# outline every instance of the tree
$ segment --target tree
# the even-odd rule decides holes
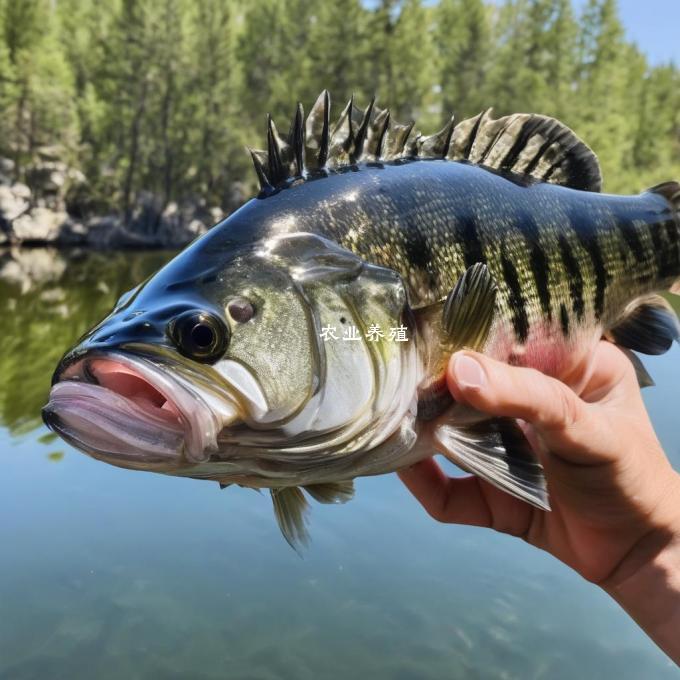
[[[309,61],[312,57],[307,47],[310,34],[313,5],[305,0],[258,0],[247,6],[243,19],[243,28],[238,41],[237,57],[244,67],[243,89],[241,93],[241,107],[245,125],[262,130],[266,112],[270,113],[279,121],[287,120],[292,115],[299,92],[303,91],[309,68]]]
[[[474,115],[491,105],[491,94],[487,82],[487,75],[490,64],[490,34],[489,9],[482,0],[442,0],[435,10],[436,46],[439,57],[438,67],[442,106],[444,118],[448,118],[454,112],[459,119]]]
[[[580,75],[577,96],[579,107],[576,119],[579,132],[597,152],[604,169],[605,182],[610,182],[623,167],[632,149],[635,126],[627,106],[628,69],[632,67],[638,74],[633,80],[638,81],[645,74],[638,69],[641,65],[632,47],[625,45],[623,28],[617,16],[616,0],[589,0],[581,19],[581,37],[579,44]]]
[[[371,67],[371,55],[373,37],[368,29],[369,12],[359,0],[347,0],[339,4],[336,0],[320,0],[314,4],[314,12],[311,18],[308,48],[310,58],[308,64],[308,85],[300,95],[303,101],[313,102],[317,95],[324,89],[332,89],[333,100],[340,105],[344,105],[351,95],[355,94],[359,103],[367,104],[367,100],[375,93],[378,84],[374,79]]]
[[[323,0],[161,0],[0,0],[0,155],[14,159],[16,178],[29,182],[32,170],[45,154],[83,169],[87,177],[83,214],[117,210],[131,220],[143,197],[159,210],[173,201],[232,207],[235,184],[255,185],[243,145],[263,147],[265,114],[271,112],[285,135],[297,99],[309,107],[323,87],[332,91],[336,114],[353,92],[361,106],[376,92],[380,106],[389,106],[398,122],[416,118],[419,128],[428,133],[454,112],[459,120],[492,105],[498,114],[529,110],[556,116],[571,126],[599,155],[608,189],[634,190],[680,174],[680,72],[675,64],[651,67],[643,54],[625,39],[615,0],[588,0],[577,21],[569,0]]]
[[[193,5],[190,15],[189,50],[193,56],[190,68],[192,85],[189,105],[193,131],[190,137],[190,173],[196,176],[195,192],[205,195],[205,199],[222,205],[228,202],[227,192],[230,182],[243,175],[246,159],[243,149],[242,128],[244,127],[239,106],[242,73],[236,57],[236,38],[235,11],[231,3],[220,0],[197,0]]]
[[[25,2],[4,2],[2,8],[3,48],[0,52],[0,68],[3,74],[2,96],[5,114],[10,123],[6,123],[8,137],[7,150],[15,161],[15,175],[22,180],[38,149],[45,146],[60,147],[65,158],[74,163],[78,137],[78,119],[74,104],[74,87],[73,76],[59,40],[53,7],[45,0],[25,0]]]

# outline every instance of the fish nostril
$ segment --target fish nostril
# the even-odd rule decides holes
[[[112,334],[103,335],[93,338],[92,342],[95,343],[102,343],[110,341],[111,339],[115,337],[116,333],[110,333]]]

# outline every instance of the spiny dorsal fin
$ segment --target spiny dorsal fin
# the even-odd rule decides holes
[[[389,128],[391,116],[389,109],[377,111],[374,121],[371,126],[368,142],[368,152],[367,156],[369,160],[377,160],[381,158],[385,143],[387,132]]]
[[[446,125],[438,132],[429,136],[421,136],[417,138],[416,145],[416,155],[425,158],[437,158],[441,159],[445,157],[449,148],[454,127],[454,118],[452,117]]]
[[[296,109],[295,115],[291,124],[291,128],[289,134],[289,143],[292,149],[296,176],[302,176],[304,172],[305,131],[304,120],[304,111],[301,103],[298,102]]]
[[[534,179],[588,191],[599,191],[601,187],[601,174],[596,156],[569,128],[552,118],[536,114],[515,114],[494,120],[490,109],[455,125],[452,118],[441,131],[425,137],[414,129],[414,124],[401,124],[392,120],[389,110],[376,107],[373,99],[364,111],[355,106],[352,96],[334,126],[330,122],[330,95],[325,89],[319,96],[305,121],[302,108],[298,103],[287,141],[280,137],[272,120],[268,118],[267,151],[250,150],[262,190],[268,192],[283,185],[292,178],[305,177],[307,173],[339,168],[363,161],[392,161],[410,158],[463,160],[499,171],[528,176]],[[669,183],[650,190],[666,196],[673,205],[679,205],[678,185]]]
[[[326,89],[318,97],[309,114],[306,121],[305,166],[308,171],[314,171],[324,168],[328,157],[330,117],[330,95]]]

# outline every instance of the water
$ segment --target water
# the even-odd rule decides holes
[[[394,476],[357,480],[357,499],[344,506],[313,506],[312,545],[302,560],[286,545],[276,526],[267,495],[237,488],[220,491],[217,484],[121,470],[90,459],[53,438],[40,423],[39,412],[47,393],[51,372],[62,351],[111,307],[118,295],[156,269],[168,255],[154,253],[65,256],[44,250],[0,255],[0,546],[0,679],[153,678],[321,679],[360,678],[406,680],[445,678],[600,679],[677,678],[680,674],[611,600],[549,556],[514,539],[480,529],[439,525],[427,517]],[[645,395],[667,453],[680,468],[677,404],[680,380],[680,352],[675,348],[666,356],[645,361],[658,384]]]

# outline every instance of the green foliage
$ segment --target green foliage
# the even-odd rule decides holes
[[[416,119],[422,130],[431,131],[455,113],[459,120],[492,105],[498,114],[531,110],[556,116],[573,127],[599,155],[609,191],[634,191],[664,179],[680,177],[680,70],[673,64],[651,66],[637,48],[626,41],[614,0],[587,0],[580,16],[575,16],[571,0],[351,0],[251,0],[113,0],[104,4],[95,0],[0,0],[0,155],[14,159],[16,180],[29,178],[31,165],[44,149],[86,173],[89,209],[132,213],[143,192],[150,192],[161,207],[173,201],[197,200],[234,208],[234,187],[255,188],[244,146],[262,146],[265,113],[273,113],[283,134],[298,98],[308,108],[322,88],[330,89],[337,110],[353,92],[362,106],[375,91],[381,104],[389,104],[398,120]]]

